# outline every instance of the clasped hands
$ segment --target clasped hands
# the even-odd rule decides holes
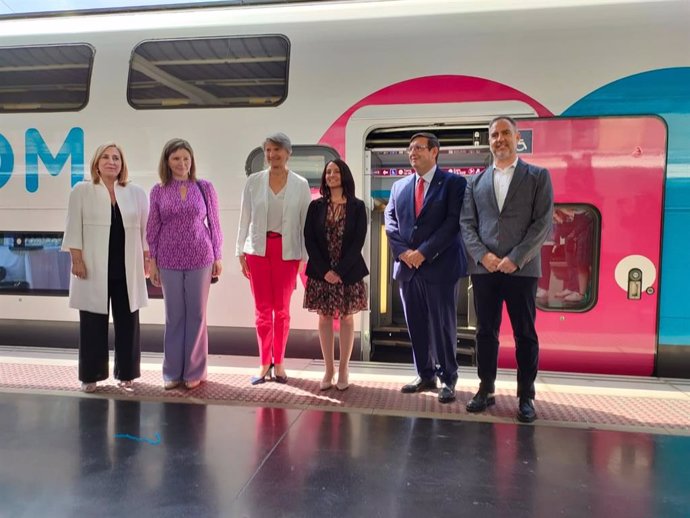
[[[406,264],[410,268],[418,269],[422,264],[425,260],[425,256],[421,252],[417,250],[409,250],[409,249],[401,254],[400,253],[399,259]]]
[[[481,264],[491,273],[500,272],[507,274],[511,274],[519,268],[507,257],[500,258],[491,252],[487,252],[481,260]]]
[[[331,284],[341,284],[342,280],[340,276],[334,271],[330,270],[325,274],[324,279],[325,281]]]

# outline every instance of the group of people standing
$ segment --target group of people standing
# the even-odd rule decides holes
[[[165,389],[172,389],[183,383],[193,389],[206,379],[208,342],[206,319],[206,306],[211,278],[220,274],[223,237],[219,220],[217,195],[211,183],[197,178],[194,153],[189,143],[181,139],[172,139],[164,146],[159,165],[160,183],[154,186],[148,199],[144,190],[129,181],[127,165],[122,147],[115,143],[102,144],[96,151],[90,165],[91,181],[78,183],[71,192],[62,249],[71,252],[72,276],[70,284],[70,307],[80,310],[79,359],[79,377],[84,392],[94,392],[98,382],[109,378],[108,353],[108,325],[110,308],[113,314],[115,359],[114,376],[122,388],[131,389],[134,380],[140,376],[139,309],[148,304],[146,277],[163,290],[166,312],[163,375]]]
[[[537,281],[541,274],[540,249],[550,232],[553,208],[553,192],[548,170],[526,163],[518,158],[517,149],[520,137],[515,120],[509,117],[497,117],[489,124],[489,144],[494,163],[468,182],[462,177],[445,172],[438,167],[439,141],[431,132],[413,135],[408,148],[410,162],[416,173],[394,184],[385,213],[386,230],[395,260],[393,275],[399,282],[405,315],[411,340],[417,378],[401,388],[403,393],[414,393],[437,388],[437,378],[440,383],[438,398],[441,403],[454,402],[458,367],[456,358],[457,336],[457,292],[459,278],[471,274],[477,320],[476,338],[479,390],[466,405],[467,412],[480,412],[494,404],[499,345],[499,333],[504,302],[512,325],[516,348],[517,372],[518,420],[529,423],[537,419],[534,403],[539,347],[535,326]]]
[[[394,183],[385,213],[385,228],[394,257],[393,277],[398,280],[418,378],[402,387],[403,394],[439,388],[438,399],[443,403],[454,401],[459,370],[456,357],[458,280],[471,274],[477,318],[477,358],[480,387],[465,409],[479,413],[495,403],[499,329],[505,301],[515,336],[518,386],[518,420],[531,423],[536,417],[534,384],[538,366],[538,340],[535,328],[537,281],[541,274],[540,249],[551,228],[553,194],[548,170],[522,162],[516,153],[520,137],[514,119],[499,116],[489,124],[489,142],[494,164],[470,181],[438,168],[439,141],[431,132],[413,135],[407,150],[415,174]],[[91,164],[91,182],[79,183],[71,194],[63,247],[72,254],[71,306],[80,310],[79,377],[87,393],[109,375],[107,343],[109,300],[112,306],[115,335],[115,377],[125,389],[139,376],[139,309],[147,304],[145,277],[163,288],[166,313],[163,372],[164,388],[194,388],[207,378],[207,349],[206,306],[210,283],[222,273],[222,237],[216,192],[211,183],[197,178],[194,154],[188,142],[175,138],[164,146],[159,165],[160,182],[151,191],[149,204],[143,190],[128,182],[128,172],[121,147],[108,143],[97,149]],[[367,309],[366,265],[362,253],[368,226],[364,202],[356,197],[353,175],[344,160],[328,161],[322,173],[319,198],[312,201],[307,181],[287,167],[293,146],[286,134],[276,133],[266,138],[262,146],[268,168],[249,177],[243,189],[236,250],[242,272],[249,281],[254,299],[260,367],[250,384],[288,381],[283,360],[290,327],[290,301],[296,285],[300,262],[307,260],[304,307],[318,313],[318,331],[326,370],[319,388],[345,390],[349,385],[348,365],[354,342],[353,314]],[[340,358],[336,378],[334,319],[339,319]]]
[[[236,251],[243,274],[249,279],[255,303],[256,330],[260,353],[260,370],[250,381],[254,386],[270,380],[286,384],[288,379],[283,363],[290,325],[290,300],[295,287],[300,262],[307,259],[304,307],[319,314],[319,337],[326,369],[320,388],[346,390],[349,386],[348,366],[354,343],[354,314],[367,308],[367,289],[363,279],[369,273],[361,252],[367,233],[366,209],[363,201],[356,198],[353,174],[343,160],[334,160],[327,163],[322,173],[319,198],[312,201],[307,181],[289,169],[287,164],[292,152],[291,142],[285,134],[275,133],[264,141],[264,152],[268,169],[250,176],[243,191]],[[340,321],[339,337],[340,355],[337,381],[335,377],[335,350],[334,318]]]
[[[211,283],[221,275],[223,239],[216,192],[211,182],[197,178],[194,151],[184,139],[172,139],[164,146],[159,163],[159,183],[153,187],[148,200],[144,190],[130,182],[124,154],[119,144],[107,143],[97,149],[91,163],[91,181],[78,183],[71,192],[63,248],[71,253],[70,306],[80,310],[79,377],[84,392],[94,392],[98,382],[108,378],[108,324],[111,307],[115,334],[115,356],[114,375],[121,387],[129,390],[140,372],[139,309],[147,305],[146,277],[162,288],[165,308],[163,383],[166,390],[182,385],[192,390],[207,378],[208,335],[206,321],[206,307]],[[288,137],[280,132],[269,136],[263,143],[267,169],[249,177],[243,192],[236,250],[243,274],[248,278],[254,298],[261,371],[250,379],[252,386],[271,380],[286,384],[288,380],[283,363],[290,325],[290,299],[295,289],[299,265],[309,255],[304,307],[319,314],[319,333],[327,371],[320,389],[348,389],[348,366],[354,343],[353,314],[367,307],[367,289],[363,279],[369,273],[361,253],[368,228],[364,203],[354,197],[354,178],[346,163],[336,159],[324,167],[320,190],[322,198],[312,201],[307,181],[286,167],[293,148]],[[334,319],[340,319],[340,358],[337,382],[335,378]]]

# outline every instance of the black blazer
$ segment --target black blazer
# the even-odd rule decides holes
[[[367,230],[367,222],[366,209],[363,201],[356,198],[347,199],[345,208],[346,212],[341,259],[335,267],[331,269],[326,232],[326,221],[328,200],[322,197],[311,202],[308,209],[304,230],[305,244],[309,256],[306,271],[307,276],[316,279],[323,280],[327,272],[332,269],[340,276],[344,284],[353,284],[363,279],[369,272],[361,252],[365,241]]]

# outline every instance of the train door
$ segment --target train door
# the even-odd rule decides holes
[[[599,118],[521,120],[518,124],[521,135],[521,157],[525,160],[548,168],[553,182],[555,202],[553,233],[542,248],[543,274],[537,296],[537,326],[540,337],[540,367],[545,370],[652,375],[655,358],[664,176],[666,159],[666,126],[656,117],[609,117]],[[514,344],[508,318],[504,314],[499,363],[501,367],[514,367]]]
[[[450,172],[468,177],[483,170],[489,164],[488,131],[486,124],[478,125],[390,128],[373,131],[366,138],[365,176],[368,180],[372,211],[370,239],[371,251],[370,269],[371,273],[370,322],[370,342],[372,357],[377,360],[396,359],[395,352],[402,353],[400,359],[407,361],[412,357],[407,349],[410,345],[397,281],[392,279],[393,259],[389,250],[384,225],[384,210],[388,200],[392,184],[403,177],[414,173],[410,165],[406,151],[411,136],[420,131],[431,131],[439,138],[441,145],[438,161],[440,167]],[[460,280],[458,304],[458,353],[470,364],[474,357],[474,311],[471,286],[468,278]]]

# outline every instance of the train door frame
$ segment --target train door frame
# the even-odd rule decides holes
[[[379,129],[411,126],[458,125],[487,125],[492,118],[501,115],[509,115],[516,118],[533,118],[539,116],[535,108],[522,101],[511,100],[509,101],[493,101],[392,105],[375,104],[363,106],[352,114],[345,127],[344,158],[351,165],[359,164],[362,175],[355,175],[355,181],[370,216],[373,209],[371,196],[370,173],[367,169],[368,165],[365,144],[370,133]],[[371,353],[371,326],[370,311],[360,312],[359,324],[361,360],[369,361]],[[371,233],[367,232],[363,253],[366,263],[371,266]]]

